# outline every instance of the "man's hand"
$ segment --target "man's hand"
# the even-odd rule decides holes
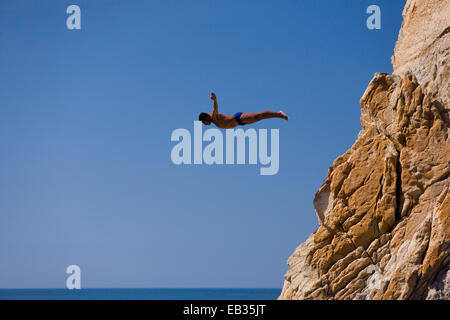
[[[217,98],[214,92],[211,92],[211,97],[209,98],[214,101],[213,106],[213,110],[212,117],[215,118],[218,114],[218,109]]]

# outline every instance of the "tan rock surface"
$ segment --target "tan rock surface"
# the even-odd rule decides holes
[[[416,299],[429,298],[450,299],[450,189],[450,165],[449,74],[448,69],[450,0],[408,0],[403,13],[404,20],[393,58],[394,75],[376,73],[360,100],[362,129],[355,144],[331,165],[325,180],[315,197],[314,204],[320,225],[307,241],[299,246],[288,260],[290,270],[286,273],[284,286],[279,299]]]
[[[392,63],[394,68],[394,75],[403,75],[407,73],[414,74],[418,81],[425,91],[432,98],[439,96],[448,107],[449,101],[449,68],[447,63],[449,55],[450,45],[450,28],[449,24],[450,16],[450,6],[448,0],[408,0],[403,11],[403,21],[392,59]]]

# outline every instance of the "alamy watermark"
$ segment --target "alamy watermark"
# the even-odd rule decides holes
[[[74,289],[81,289],[81,270],[79,266],[77,265],[71,265],[67,267],[66,272],[66,273],[71,275],[66,279],[66,287],[71,290]]]
[[[270,129],[270,157],[268,153],[268,129],[259,129],[258,132],[252,128],[246,130],[240,129],[225,129],[225,158],[224,155],[224,140],[222,131],[214,128],[208,129],[203,133],[201,121],[194,121],[193,148],[193,161],[192,158],[192,137],[189,130],[182,128],[175,129],[171,135],[171,142],[179,142],[172,148],[171,155],[171,160],[175,165],[186,164],[186,165],[195,164],[199,165],[204,163],[208,165],[235,164],[235,140],[236,142],[236,164],[242,165],[246,163],[246,141],[248,141],[248,164],[256,164],[258,163],[265,167],[260,167],[260,175],[274,175],[278,173],[279,169],[279,129]],[[203,142],[209,142],[204,149]]]
[[[66,21],[66,25],[67,29],[72,30],[77,29],[75,30],[80,30],[81,28],[81,10],[79,6],[77,5],[69,5],[66,10],[66,14],[71,14],[67,17]]]
[[[377,29],[381,29],[381,10],[379,6],[377,5],[369,5],[371,6],[367,7],[366,12],[368,14],[372,14],[367,18],[366,22],[366,25],[369,30]]]
[[[81,30],[81,10],[79,6],[72,4],[67,7],[66,12],[69,15],[66,20],[66,25],[67,29],[72,30]],[[381,29],[381,8],[377,5],[371,5],[366,8],[366,13],[371,15],[366,19],[366,25],[369,30]]]

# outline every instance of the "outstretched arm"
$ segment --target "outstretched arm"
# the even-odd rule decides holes
[[[214,102],[213,107],[213,111],[212,115],[213,117],[217,115],[218,113],[218,107],[217,98],[214,92],[211,92],[211,97],[210,97]]]

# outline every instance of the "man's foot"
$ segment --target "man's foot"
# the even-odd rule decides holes
[[[279,112],[283,119],[288,120],[289,120],[289,118],[283,111],[279,111]]]

